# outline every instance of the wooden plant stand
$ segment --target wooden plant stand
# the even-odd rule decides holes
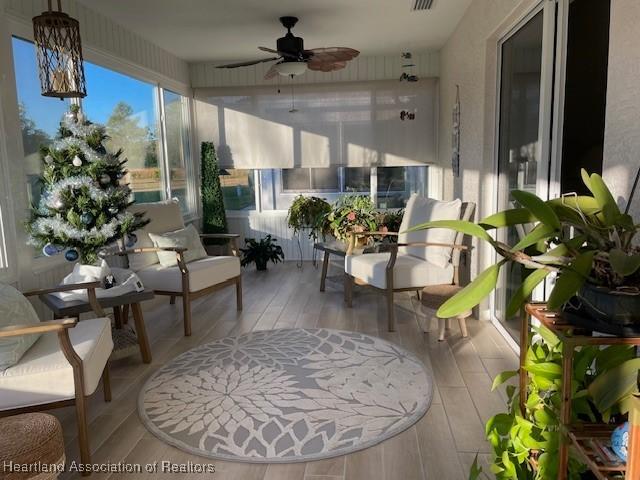
[[[571,383],[573,371],[573,357],[577,347],[593,345],[597,346],[618,345],[640,345],[640,337],[617,337],[613,336],[593,337],[590,332],[581,330],[570,324],[557,312],[549,311],[544,303],[530,303],[525,306],[526,315],[523,315],[520,336],[520,365],[519,372],[520,400],[520,409],[524,414],[527,397],[528,376],[524,368],[530,336],[532,318],[536,319],[545,327],[554,333],[563,344],[562,381],[560,420],[562,437],[559,448],[558,479],[563,480],[567,478],[569,450],[572,446],[581,456],[598,480],[607,480],[618,479],[623,475],[626,480],[640,480],[640,447],[637,432],[640,432],[640,426],[634,429],[629,441],[630,448],[627,465],[609,463],[603,462],[592,448],[593,442],[599,438],[610,437],[613,428],[602,424],[571,424]],[[634,407],[637,411],[629,416],[640,425],[639,399],[635,399]]]

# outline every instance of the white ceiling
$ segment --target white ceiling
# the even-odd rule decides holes
[[[110,0],[78,0],[88,7],[106,16],[177,56],[188,61],[238,61],[269,56],[255,48],[260,45],[275,48],[276,39],[286,33],[277,18],[286,14],[301,18],[293,32],[305,39],[305,48],[341,46],[354,48],[361,51],[363,55],[398,54],[402,51],[421,51],[439,49],[454,30],[471,0],[435,0],[432,10],[414,12],[410,11],[410,0]]]

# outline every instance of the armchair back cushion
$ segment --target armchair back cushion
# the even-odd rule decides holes
[[[184,261],[188,263],[203,258],[207,257],[207,253],[203,246],[198,232],[194,226],[190,223],[186,228],[170,232],[159,234],[149,232],[149,236],[156,247],[177,247],[188,248],[184,253]],[[168,251],[157,252],[157,256],[162,267],[171,267],[177,265],[177,257],[175,252]]]
[[[17,290],[12,286],[0,283],[0,327],[5,327],[13,325],[30,325],[39,323],[39,319],[31,303]],[[37,341],[40,336],[39,334],[33,334],[4,338],[0,339],[0,373],[6,369],[16,364],[32,345]]]
[[[133,213],[144,212],[146,216],[150,221],[146,226],[136,232],[137,239],[134,248],[155,247],[148,233],[157,233],[155,234],[170,232],[184,228],[184,223],[178,200],[169,200],[161,202],[135,204],[129,207],[129,211]],[[158,255],[154,252],[151,253],[142,253],[129,256],[129,268],[134,271],[159,263]]]
[[[456,231],[448,229],[430,229],[407,233],[403,233],[410,228],[429,221],[442,220],[458,220],[460,216],[462,201],[458,199],[451,201],[440,201],[413,194],[408,201],[400,228],[400,233],[398,239],[398,243],[425,242],[434,243],[453,244],[456,238]],[[452,248],[446,247],[399,247],[399,253],[408,254],[426,260],[434,265],[444,268],[451,262]]]

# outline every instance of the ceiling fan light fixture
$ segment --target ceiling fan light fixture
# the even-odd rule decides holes
[[[274,65],[274,69],[282,76],[297,76],[303,74],[307,71],[307,64],[304,62],[292,61],[294,62],[284,62]]]

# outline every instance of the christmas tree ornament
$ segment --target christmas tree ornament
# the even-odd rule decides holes
[[[43,248],[42,251],[45,256],[50,257],[56,255],[60,252],[57,246],[51,243],[47,243]]]
[[[49,165],[51,165],[54,161],[53,157],[49,154],[47,154],[44,158],[45,163]]]
[[[117,214],[119,210],[118,209],[117,207],[109,207],[108,209],[109,213],[113,215]]]
[[[65,259],[70,262],[74,262],[75,261],[79,258],[79,254],[77,250],[73,249],[70,249],[65,252]]]
[[[100,177],[100,183],[104,185],[107,184],[109,184],[111,181],[111,177],[107,174],[102,174]]]
[[[82,166],[82,161],[78,155],[74,156],[72,163],[75,167],[79,167]]]
[[[53,203],[53,207],[56,209],[60,209],[64,207],[64,203],[61,198],[56,198]]]
[[[93,214],[89,212],[85,212],[81,214],[81,222],[85,225],[89,225],[93,223],[94,219],[95,218]]]
[[[127,235],[126,240],[126,246],[129,248],[133,247],[137,242],[137,238],[136,234],[132,233],[131,233]]]

